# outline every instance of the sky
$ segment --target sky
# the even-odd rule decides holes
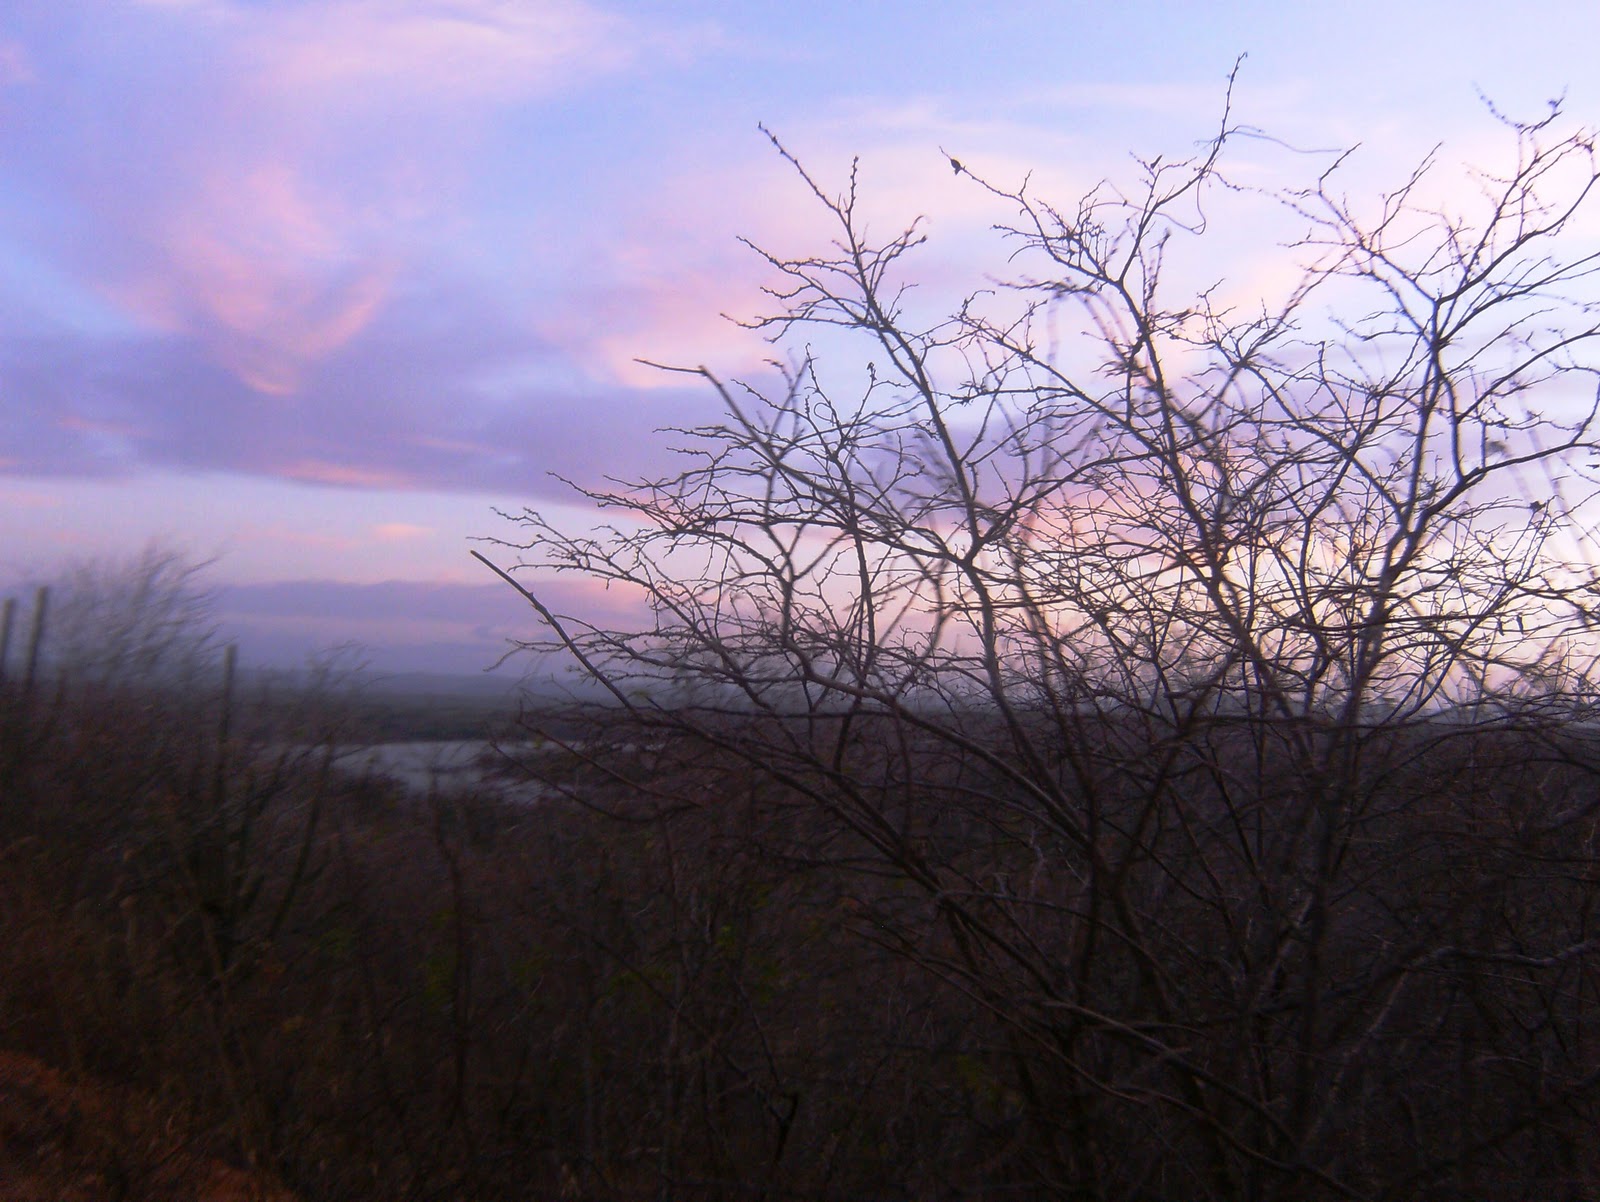
[[[1394,184],[1436,144],[1445,160],[1472,160],[1497,135],[1483,97],[1510,115],[1537,117],[1557,95],[1577,120],[1600,124],[1600,7],[1591,0],[1338,3],[1014,0],[1010,3],[500,0],[0,0],[0,591],[20,589],[73,561],[126,559],[153,542],[210,563],[222,623],[254,663],[294,664],[321,648],[357,642],[377,669],[482,672],[536,625],[520,599],[468,554],[517,531],[501,514],[533,507],[578,530],[594,519],[569,486],[667,470],[671,428],[713,417],[716,398],[638,359],[755,375],[774,349],[727,318],[759,315],[764,266],[739,240],[798,253],[827,245],[821,213],[759,129],[764,124],[833,188],[859,155],[863,204],[879,229],[925,215],[931,244],[920,261],[932,296],[978,287],[998,265],[992,200],[947,166],[952,153],[984,177],[1071,200],[1105,176],[1132,178],[1132,154],[1183,156],[1217,127],[1228,73],[1241,54],[1235,117],[1300,147],[1362,146],[1357,178]],[[1216,272],[1269,273],[1271,250],[1217,245]],[[611,604],[570,581],[559,598],[574,608]]]

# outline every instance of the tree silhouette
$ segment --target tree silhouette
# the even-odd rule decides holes
[[[507,576],[536,609],[546,633],[528,645],[567,653],[637,719],[743,766],[775,816],[807,818],[783,856],[854,881],[852,928],[979,1013],[961,1050],[1005,1101],[984,1183],[1081,1198],[1577,1197],[1600,1186],[1590,1135],[1600,1114],[1595,909],[1594,560],[1596,253],[1584,238],[1598,175],[1592,137],[1553,112],[1537,123],[1502,122],[1512,166],[1479,175],[1464,217],[1431,202],[1432,160],[1370,206],[1341,193],[1341,157],[1307,187],[1273,194],[1299,226],[1297,283],[1277,305],[1243,313],[1209,292],[1170,297],[1162,272],[1181,246],[1207,236],[1207,205],[1240,191],[1225,165],[1246,131],[1229,115],[1193,160],[1144,162],[1137,188],[1103,186],[1066,208],[951,166],[1013,214],[1002,234],[1013,279],[920,324],[906,301],[918,224],[876,241],[858,215],[856,177],[835,197],[775,137],[772,144],[834,223],[834,248],[816,257],[759,252],[782,279],[758,328],[792,350],[819,326],[856,336],[872,368],[849,390],[802,350],[771,389],[687,368],[724,402],[721,422],[676,433],[687,458],[674,476],[582,492],[619,522],[571,533],[526,510]],[[572,573],[641,595],[650,620],[618,630],[552,611],[541,582]]]

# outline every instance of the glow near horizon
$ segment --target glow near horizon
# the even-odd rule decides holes
[[[508,534],[489,507],[561,504],[546,471],[594,477],[659,462],[653,427],[700,419],[704,406],[632,362],[637,355],[745,371],[768,350],[717,316],[754,313],[761,272],[735,235],[799,251],[819,246],[820,216],[754,127],[767,123],[832,187],[857,152],[875,229],[928,213],[935,244],[920,256],[929,289],[970,284],[997,259],[984,231],[995,211],[949,175],[941,146],[1003,182],[1033,170],[1039,191],[1068,200],[1107,173],[1130,178],[1129,153],[1180,155],[1213,130],[1229,66],[1248,51],[1235,99],[1238,118],[1303,146],[1366,145],[1363,170],[1391,184],[1437,141],[1444,161],[1479,159],[1496,133],[1475,92],[1522,116],[1565,91],[1571,116],[1600,123],[1600,95],[1586,56],[1600,38],[1600,8],[1564,2],[1511,13],[1494,4],[1219,5],[957,4],[815,4],[803,25],[783,6],[700,2],[606,5],[567,0],[320,0],[316,2],[23,0],[0,20],[0,265],[0,402],[8,418],[0,447],[0,577],[46,572],[63,557],[123,553],[156,536],[210,556],[223,582],[482,583],[466,554],[471,536]]]

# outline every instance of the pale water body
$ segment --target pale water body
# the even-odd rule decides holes
[[[451,741],[412,741],[336,747],[334,765],[348,774],[381,776],[396,782],[415,796],[472,792],[508,800],[533,802],[538,800],[547,792],[538,782],[499,775],[498,770],[505,764],[503,753],[487,740],[459,740]],[[534,750],[532,745],[506,745],[505,750],[514,756]]]

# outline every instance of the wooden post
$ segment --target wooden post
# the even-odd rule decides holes
[[[4,686],[9,658],[9,650],[16,608],[16,598],[7,597],[0,612],[0,686]]]
[[[21,705],[24,715],[28,709],[37,674],[45,628],[49,591],[48,586],[40,586],[36,593],[31,632],[22,685]]]
[[[226,799],[228,756],[228,743],[231,732],[231,717],[237,654],[237,644],[229,642],[224,650],[220,714],[218,724],[216,765],[214,782],[213,803],[219,813]]]

